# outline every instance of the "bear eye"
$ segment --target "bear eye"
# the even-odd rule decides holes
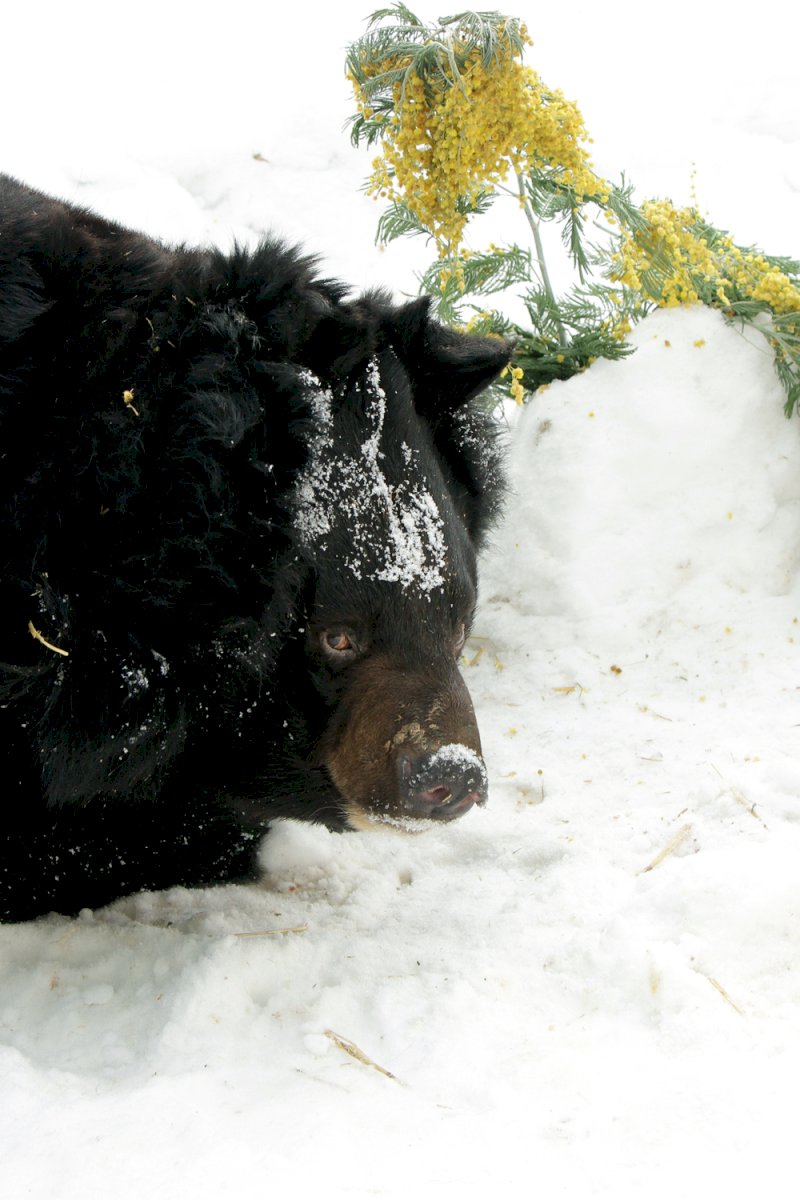
[[[323,651],[330,657],[336,660],[341,660],[351,658],[357,653],[357,646],[353,637],[350,632],[342,628],[335,628],[322,631],[321,638]]]

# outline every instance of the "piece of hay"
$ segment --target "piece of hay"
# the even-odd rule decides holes
[[[679,847],[690,832],[692,828],[690,824],[685,824],[678,832],[669,844],[645,867],[637,874],[642,874],[647,873],[659,865]]]
[[[32,637],[47,648],[56,653],[65,657],[69,656],[69,651],[61,648],[48,641],[33,624],[30,620],[28,623],[28,630]]]
[[[248,931],[236,933],[234,936],[238,938],[254,938],[281,935],[305,933],[309,928],[306,923],[300,926],[279,928],[269,930],[255,931]]]
[[[336,1046],[361,1063],[379,1072],[388,1078],[397,1081],[397,1077],[389,1071],[375,1062],[367,1055],[353,1042],[329,1029],[325,1029],[324,1033]]]
[[[555,687],[551,689],[554,693],[569,695],[577,693],[581,696],[589,690],[576,681],[574,684],[560,687]]]
[[[745,1017],[744,1011],[735,1003],[727,992],[719,982],[714,977],[706,976],[709,982],[718,992],[723,998],[740,1016]]]

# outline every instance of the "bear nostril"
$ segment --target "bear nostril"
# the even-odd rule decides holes
[[[474,805],[484,805],[487,791],[485,766],[477,753],[466,747],[449,745],[415,760],[408,754],[402,755],[400,762],[400,798],[404,811],[410,816],[437,821],[449,820],[461,815]]]
[[[404,807],[409,814],[418,818],[426,818],[436,821],[445,821],[461,816],[475,804],[483,804],[483,797],[479,792],[461,787],[440,786],[410,794],[406,800]]]
[[[429,804],[432,807],[436,807],[447,802],[452,799],[452,789],[444,785],[428,789],[423,792],[417,793],[415,799],[420,802]]]

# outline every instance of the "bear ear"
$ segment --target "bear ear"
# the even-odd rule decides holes
[[[512,346],[503,340],[459,333],[444,326],[430,316],[430,298],[426,297],[394,310],[384,323],[386,337],[408,373],[413,387],[415,406],[422,416],[433,417],[458,409],[493,381],[511,358]]]

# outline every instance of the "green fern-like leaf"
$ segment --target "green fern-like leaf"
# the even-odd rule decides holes
[[[506,249],[450,259],[441,259],[431,265],[422,277],[422,290],[434,295],[440,290],[442,274],[450,275],[462,298],[471,295],[487,295],[504,290],[518,283],[527,281],[531,275],[532,267],[530,251],[512,245]]]
[[[387,244],[403,236],[421,236],[432,237],[431,231],[426,228],[419,220],[415,213],[405,204],[401,202],[393,202],[383,213],[379,219],[375,239],[377,244]]]

